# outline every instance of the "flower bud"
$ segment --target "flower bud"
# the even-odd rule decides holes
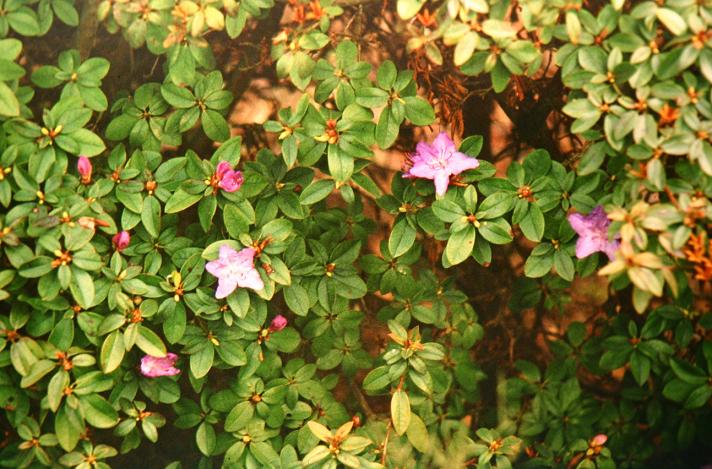
[[[85,156],[81,156],[77,163],[77,169],[81,177],[81,181],[83,184],[87,184],[91,181],[92,171],[92,165],[89,159]]]
[[[130,234],[126,231],[121,231],[112,237],[112,241],[116,249],[120,252],[124,250],[125,248],[129,246],[130,240]]]
[[[593,437],[590,441],[590,446],[593,447],[601,446],[605,444],[608,438],[607,435],[603,434],[598,434]]]
[[[272,321],[269,327],[270,332],[276,332],[280,331],[286,327],[288,323],[287,319],[285,317],[281,315],[277,315]]]

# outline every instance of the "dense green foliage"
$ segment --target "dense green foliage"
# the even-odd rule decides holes
[[[517,77],[556,73],[562,80],[568,129],[586,145],[566,161],[536,149],[508,165],[503,176],[489,160],[452,178],[445,196],[436,196],[433,180],[394,176],[386,194],[371,174],[374,149],[388,149],[415,127],[446,123],[411,69],[363,54],[361,38],[335,32],[367,2],[339,1],[275,3],[271,0],[127,0],[75,5],[69,0],[5,0],[0,12],[0,401],[6,438],[0,450],[0,466],[122,467],[133,452],[143,459],[152,443],[159,444],[170,467],[288,468],[385,467],[648,467],[653,459],[678,464],[709,462],[712,386],[712,318],[710,311],[712,184],[712,5],[691,0],[590,2],[549,0],[399,0],[382,11],[398,19],[408,52],[489,82],[487,93],[502,93]],[[509,310],[565,313],[572,280],[598,275],[609,279],[605,311],[546,340],[547,356],[501,356],[499,367],[484,369],[476,347],[493,332],[478,317],[463,267],[496,269],[496,251],[514,243],[521,248],[523,267],[510,292]],[[276,8],[290,10],[289,25],[267,38],[276,75],[302,96],[294,107],[285,107],[263,125],[273,144],[250,153],[228,125],[233,98],[213,49],[270,20]],[[132,88],[109,93],[105,78],[115,64],[83,52],[86,31],[154,56],[159,81],[134,81]],[[221,246],[252,251],[262,288],[238,288],[224,299],[216,298],[216,283],[205,264],[222,256]],[[570,213],[588,214],[602,204],[611,220],[610,239],[620,242],[612,260],[600,253],[579,258]],[[80,44],[28,70],[26,53],[56,31],[71,31],[78,26]],[[150,375],[141,360],[176,353],[178,375]],[[486,140],[470,135],[458,145],[461,153],[477,158]],[[242,173],[236,191],[221,179],[228,166]],[[389,225],[377,251],[372,246],[384,221]],[[200,137],[215,143],[208,151],[193,145]],[[423,246],[441,246],[435,257]]]

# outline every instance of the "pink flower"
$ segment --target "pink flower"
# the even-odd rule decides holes
[[[120,252],[129,246],[131,237],[127,231],[122,231],[112,236],[112,242],[117,250]]]
[[[457,175],[467,170],[479,167],[479,160],[457,151],[454,143],[446,133],[442,132],[434,139],[432,145],[425,142],[418,143],[414,154],[409,157],[411,166],[402,177],[430,179],[434,181],[437,196],[441,198],[446,192],[452,175]]]
[[[232,169],[229,162],[225,161],[221,161],[217,166],[215,176],[218,182],[218,186],[225,191],[231,193],[237,191],[243,183],[244,179],[241,172]]]
[[[608,438],[607,435],[603,434],[598,434],[593,437],[590,441],[589,445],[591,446],[589,447],[594,447],[601,446],[605,444]]]
[[[144,376],[152,378],[164,376],[173,376],[179,374],[180,370],[174,367],[178,357],[175,353],[168,352],[165,357],[157,357],[149,355],[145,355],[141,360],[140,370]]]
[[[254,290],[260,290],[264,288],[264,284],[259,274],[255,268],[253,262],[256,251],[252,248],[244,248],[238,252],[226,244],[220,246],[218,259],[207,263],[205,268],[209,273],[218,278],[218,287],[215,295],[218,300],[226,297],[234,291],[238,286],[244,288],[250,288]]]
[[[588,215],[584,215],[577,213],[569,214],[568,221],[579,236],[576,246],[576,256],[579,258],[584,258],[596,252],[603,252],[612,260],[619,245],[617,240],[609,241],[608,230],[610,222],[602,206],[598,205]]]
[[[269,327],[269,331],[272,332],[276,332],[280,331],[286,327],[288,323],[287,319],[283,316],[281,315],[277,315],[272,321]]]
[[[91,180],[92,170],[92,165],[89,159],[85,156],[81,156],[77,163],[77,169],[81,177],[81,182],[84,184],[89,184]]]

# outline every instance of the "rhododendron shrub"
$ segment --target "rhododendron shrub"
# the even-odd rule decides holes
[[[637,1],[361,0],[123,1],[4,1],[0,16],[0,467],[333,468],[534,468],[701,467],[711,463],[712,343],[711,333],[712,227],[712,9],[706,1]]]

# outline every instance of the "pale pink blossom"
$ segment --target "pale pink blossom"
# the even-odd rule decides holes
[[[225,161],[221,161],[217,166],[215,174],[219,187],[226,192],[234,192],[238,190],[242,184],[244,180],[242,173],[238,170],[233,170],[229,162]]]
[[[434,181],[437,196],[441,197],[446,193],[451,176],[459,174],[467,170],[476,168],[480,165],[478,160],[458,151],[454,143],[445,132],[441,132],[434,140],[432,144],[421,142],[417,144],[416,153],[409,156],[410,167],[402,177],[430,179]]]
[[[122,251],[129,246],[131,238],[129,233],[126,231],[122,231],[112,236],[112,241],[117,251],[121,252]]]
[[[237,287],[248,288],[255,290],[260,290],[264,288],[264,284],[258,272],[254,267],[254,258],[256,254],[256,250],[250,247],[242,249],[239,252],[224,243],[220,246],[218,259],[211,261],[206,264],[206,269],[209,273],[218,278],[218,286],[216,292],[215,297],[219,299],[226,297],[234,291]]]
[[[608,229],[611,223],[603,207],[599,205],[592,210],[588,215],[584,215],[577,213],[569,214],[568,221],[579,236],[576,246],[576,256],[579,258],[584,258],[596,252],[603,252],[612,260],[620,242],[616,240],[609,240]]]
[[[87,184],[91,182],[92,171],[93,169],[92,165],[89,159],[85,156],[80,156],[77,163],[77,170],[81,177],[80,181],[84,184]]]
[[[593,447],[601,446],[605,444],[608,438],[607,435],[603,434],[596,434],[590,441],[590,446]]]
[[[281,315],[277,315],[271,322],[269,329],[270,332],[276,332],[280,331],[286,327],[288,323],[288,321],[285,317]]]
[[[141,360],[140,370],[144,376],[152,378],[164,376],[174,376],[180,373],[180,370],[174,366],[178,358],[178,356],[174,353],[168,352],[165,357],[157,357],[149,355],[145,355]]]

